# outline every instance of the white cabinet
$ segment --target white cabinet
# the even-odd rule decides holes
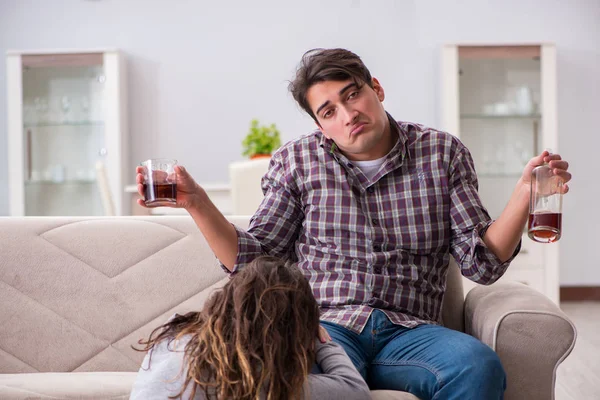
[[[10,216],[87,215],[126,215],[130,206],[123,190],[128,178],[128,157],[126,119],[125,65],[122,55],[116,50],[75,50],[71,51],[11,51],[7,53],[8,152]]]
[[[469,149],[473,157],[479,180],[479,193],[492,218],[497,218],[507,203],[526,163],[547,147],[558,153],[556,86],[556,49],[552,44],[502,45],[479,45],[445,45],[442,51],[442,128],[458,137]],[[540,291],[557,303],[559,299],[559,242],[551,244],[534,243],[524,233],[521,252],[512,263],[502,280],[513,280],[525,283]],[[469,289],[474,285],[467,281],[464,288]]]

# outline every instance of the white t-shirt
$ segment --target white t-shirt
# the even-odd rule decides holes
[[[352,161],[352,163],[358,167],[366,176],[370,181],[374,177],[377,172],[386,159],[387,155],[376,160],[360,161]]]

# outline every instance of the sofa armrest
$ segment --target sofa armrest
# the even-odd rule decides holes
[[[465,331],[491,347],[498,355],[507,374],[507,388],[505,394],[506,399],[554,399],[555,376],[557,367],[572,351],[576,338],[576,328],[566,315],[547,297],[523,284],[514,282],[505,282],[487,286],[480,286],[471,290],[465,299]]]

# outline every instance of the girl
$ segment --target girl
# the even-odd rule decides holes
[[[182,316],[176,315],[165,324],[152,332],[148,340],[139,342],[147,353],[134,384],[130,399],[139,400],[176,398],[189,399],[281,400],[294,399],[326,399],[361,400],[370,398],[369,389],[342,348],[332,342],[321,343],[317,338],[319,331],[319,309],[307,281],[298,268],[286,264],[279,259],[267,256],[258,258],[233,276],[231,280],[208,300],[201,312],[192,312]],[[311,374],[316,363],[324,373]]]

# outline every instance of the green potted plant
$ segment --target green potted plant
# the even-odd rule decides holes
[[[242,142],[243,151],[242,155],[250,157],[252,159],[263,157],[270,157],[274,151],[281,146],[280,133],[275,124],[271,124],[270,126],[260,125],[258,119],[252,119],[248,133]]]

